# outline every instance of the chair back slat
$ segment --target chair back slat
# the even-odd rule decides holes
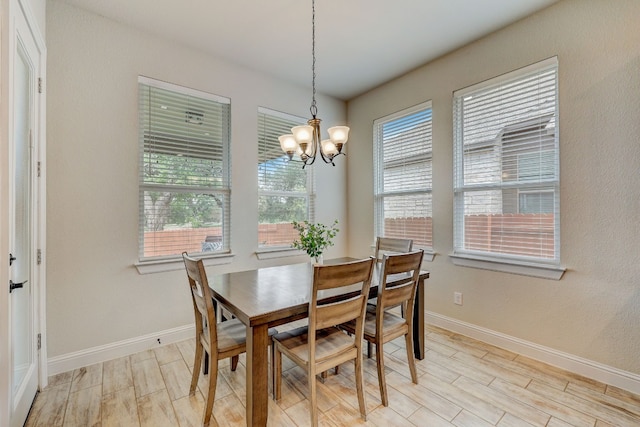
[[[391,287],[386,287],[383,292],[382,291],[378,298],[378,303],[386,307],[393,307],[412,299],[413,285],[413,280],[405,283]]]
[[[326,290],[349,286],[365,281],[368,274],[370,274],[370,258],[361,260],[331,265],[314,265],[314,290]]]
[[[389,254],[406,253],[412,250],[413,243],[412,239],[395,238],[383,237],[378,237],[376,240],[376,245],[375,256],[378,261],[382,260],[385,254]]]
[[[362,305],[364,296],[360,294],[360,295],[339,302],[326,304],[317,306],[316,311],[317,315],[316,320],[316,329],[321,329],[350,321],[354,318],[354,313],[356,316]]]
[[[189,281],[196,323],[196,332],[198,336],[202,333],[208,334],[209,343],[214,347],[217,341],[217,324],[215,308],[213,304],[213,300],[209,286],[204,265],[202,260],[197,260],[188,256],[185,251],[183,258]],[[215,347],[211,349],[215,352]]]
[[[380,275],[380,280],[378,290],[378,296],[377,311],[383,311],[388,307],[393,307],[404,303],[409,311],[405,314],[407,319],[412,315],[413,309],[413,305],[423,257],[423,250],[403,254],[385,255],[383,259],[383,266]]]

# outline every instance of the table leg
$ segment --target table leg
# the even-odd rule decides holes
[[[418,282],[418,283],[414,305],[413,322],[413,331],[414,351],[415,357],[419,360],[423,360],[425,356],[425,331],[424,327],[425,281],[422,277]]]
[[[267,324],[253,327],[247,327],[246,382],[246,416],[247,426],[252,427],[267,426],[268,410],[268,362],[267,349],[269,345],[268,328]]]

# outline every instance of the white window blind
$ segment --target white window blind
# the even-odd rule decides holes
[[[559,264],[559,163],[558,140],[557,59],[553,58],[454,93],[454,254],[476,254],[489,258],[548,264]]]
[[[230,140],[230,103],[229,99],[139,76],[139,128],[140,168],[139,255],[141,260],[176,256],[185,251],[192,253],[229,252],[230,206],[229,150]]]
[[[282,150],[278,139],[280,135],[291,133],[291,127],[306,123],[305,119],[260,107],[258,113],[258,188],[259,248],[280,247],[289,247],[298,235],[292,226],[292,221],[313,221],[314,205],[312,168],[303,169],[300,161],[290,160]]]
[[[432,238],[432,116],[431,102],[427,102],[374,121],[374,154],[375,202],[374,219],[376,236],[413,239],[414,247],[429,249],[433,247]]]

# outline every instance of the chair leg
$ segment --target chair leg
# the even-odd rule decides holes
[[[231,371],[235,371],[237,367],[239,359],[239,355],[236,355],[231,357]]]
[[[414,348],[413,343],[413,338],[409,332],[405,336],[405,340],[406,344],[405,344],[407,352],[407,358],[413,384],[418,384],[418,379],[415,362]]]
[[[356,357],[355,362],[355,369],[356,379],[357,393],[360,411],[362,419],[365,421],[367,420],[367,413],[365,397],[364,386],[363,363],[363,355],[361,349],[360,349]]]
[[[312,427],[318,427],[318,420],[317,397],[317,393],[316,374],[315,369],[309,367],[308,375],[309,389],[310,393],[309,398],[309,404],[311,424]]]
[[[194,361],[192,376],[192,379],[190,387],[190,395],[195,394],[195,390],[198,382],[199,376],[199,371],[202,364],[203,348],[201,344],[197,341],[196,345]]]
[[[328,372],[329,372],[328,370],[322,372],[320,377],[323,384],[328,377]],[[336,365],[334,368],[334,374],[337,375],[339,374],[339,365]]]
[[[367,357],[370,358],[372,357],[372,343],[369,341],[367,341]]]
[[[216,363],[211,363],[209,377],[209,388],[205,405],[205,408],[203,420],[203,425],[208,426],[211,418],[212,410],[214,402],[216,389],[218,370],[218,364],[216,359]]]
[[[388,406],[388,399],[387,392],[385,375],[384,370],[384,354],[382,346],[384,345],[379,340],[376,344],[376,357],[378,377],[379,386],[382,403],[385,407]]]
[[[272,370],[273,392],[274,400],[278,401],[281,397],[282,365],[282,354],[279,350],[276,345],[274,345],[272,358],[273,360],[272,366]]]

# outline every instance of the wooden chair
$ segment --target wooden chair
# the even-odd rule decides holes
[[[375,256],[378,262],[382,262],[385,254],[391,254],[406,253],[412,251],[413,243],[413,239],[383,237],[377,237],[376,241]],[[367,355],[370,359],[372,353],[371,344],[368,344]],[[376,297],[368,302],[368,304],[375,307],[377,301]],[[401,314],[404,315],[403,309],[401,306]]]
[[[281,396],[282,353],[307,371],[310,392],[309,399],[311,422],[312,426],[318,426],[318,419],[316,395],[316,375],[350,360],[354,360],[358,400],[362,418],[366,421],[366,411],[363,376],[363,357],[362,352],[364,316],[375,260],[371,258],[362,260],[332,265],[314,265],[314,275],[312,291],[309,304],[309,319],[307,326],[273,335],[274,348],[273,357],[273,379],[274,399],[279,400]],[[348,335],[334,325],[352,321],[354,325],[353,337]],[[358,285],[356,290],[352,285]]]
[[[388,254],[402,253],[411,252],[413,244],[413,239],[396,238],[382,237],[377,237],[376,242],[375,256],[378,261],[382,261],[383,255]]]
[[[421,265],[423,257],[423,250],[405,254],[385,255],[379,280],[377,303],[375,307],[368,306],[364,329],[364,339],[376,345],[376,356],[379,387],[383,405],[388,407],[388,398],[384,370],[384,357],[383,344],[395,339],[404,335],[405,339],[408,363],[413,383],[417,384],[418,380],[416,371],[413,344],[413,321],[414,303]],[[346,331],[354,334],[358,327],[356,323],[352,321],[340,326]],[[404,306],[403,315],[399,316],[388,309],[400,305]]]
[[[209,426],[215,396],[218,370],[218,361],[227,358],[231,358],[231,370],[236,371],[239,355],[246,352],[246,326],[236,319],[228,320],[220,323],[216,323],[216,307],[219,305],[214,303],[208,283],[206,272],[202,261],[189,257],[185,251],[183,257],[190,287],[194,311],[196,328],[196,349],[190,391],[190,395],[194,394],[198,381],[200,368],[203,362],[203,353],[207,354],[212,363],[209,363],[209,385],[203,418],[203,426]],[[273,335],[277,331],[270,329],[269,333]]]

